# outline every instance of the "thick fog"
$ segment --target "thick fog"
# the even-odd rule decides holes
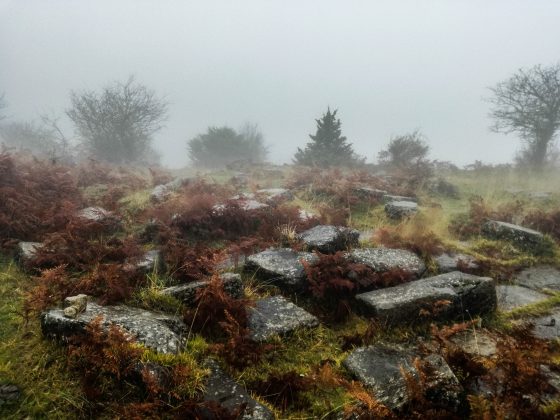
[[[315,121],[328,106],[339,109],[343,132],[358,152],[372,161],[391,136],[420,129],[433,149],[430,157],[464,164],[479,160],[493,163],[510,162],[521,144],[515,136],[489,132],[487,89],[520,68],[560,61],[560,1],[393,1],[137,1],[0,1],[0,92],[5,92],[8,116],[15,120],[31,120],[46,112],[62,115],[69,104],[69,90],[97,89],[114,80],[125,80],[130,75],[168,98],[171,107],[165,129],[156,135],[155,147],[162,152],[164,164],[175,167],[187,164],[186,141],[212,125],[240,126],[246,121],[258,123],[270,148],[270,161],[289,162],[297,147],[304,145],[315,128]]]

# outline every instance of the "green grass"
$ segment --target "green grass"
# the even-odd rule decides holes
[[[0,383],[16,384],[21,390],[21,398],[14,403],[0,407],[0,418],[13,419],[31,418],[70,419],[78,418],[86,404],[81,392],[81,386],[78,380],[69,374],[65,366],[65,350],[55,343],[43,339],[38,319],[31,319],[26,323],[22,315],[23,293],[30,280],[12,262],[0,261],[0,338]]]

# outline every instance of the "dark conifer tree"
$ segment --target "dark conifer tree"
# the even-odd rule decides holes
[[[323,167],[342,166],[351,166],[362,163],[365,160],[357,156],[354,152],[351,144],[347,142],[347,138],[341,135],[341,122],[336,117],[337,110],[331,111],[329,108],[322,118],[316,120],[317,124],[317,129],[315,135],[309,135],[312,141],[308,143],[304,149],[299,148],[294,157],[294,164]]]

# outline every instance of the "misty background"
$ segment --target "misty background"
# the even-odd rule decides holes
[[[10,120],[39,120],[39,113],[64,116],[62,125],[69,136],[73,128],[63,112],[70,106],[69,91],[98,90],[113,80],[124,81],[131,75],[171,103],[165,129],[155,135],[154,147],[162,153],[162,164],[175,168],[188,164],[186,142],[210,126],[229,125],[237,129],[246,122],[258,123],[270,148],[269,160],[278,163],[290,162],[298,146],[303,148],[316,128],[315,120],[330,106],[339,110],[343,133],[359,152],[371,162],[392,136],[420,129],[431,147],[431,157],[464,165],[478,159],[488,163],[510,163],[522,144],[514,134],[506,136],[489,132],[488,104],[482,99],[490,95],[487,88],[507,78],[519,68],[553,64],[559,60],[560,2],[546,1],[290,1],[103,1],[87,2],[65,1],[0,1],[0,93],[4,91]]]

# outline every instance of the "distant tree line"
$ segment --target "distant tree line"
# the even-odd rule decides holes
[[[73,123],[78,140],[79,154],[114,163],[152,163],[158,161],[158,155],[153,146],[154,135],[161,130],[168,114],[168,102],[132,77],[124,82],[114,82],[97,91],[71,91],[70,106],[65,113]],[[523,141],[523,148],[517,157],[517,164],[538,170],[555,161],[559,154],[555,148],[555,141],[560,125],[560,64],[547,67],[538,65],[528,69],[521,69],[491,89],[492,95],[488,100],[492,105],[490,116],[493,121],[492,130],[508,134],[517,133]],[[234,162],[263,163],[269,154],[263,135],[256,124],[246,124],[239,131],[227,126],[210,127],[187,142],[187,151],[192,164],[199,167],[219,168]],[[341,122],[337,115],[338,110],[329,108],[316,122],[316,132],[309,135],[310,141],[302,148],[298,148],[293,158],[295,164],[326,168],[338,166],[358,167],[364,164],[365,158],[355,153],[352,143],[342,134]],[[0,97],[0,141],[8,146],[26,149],[34,153],[52,156],[64,156],[70,153],[70,141],[59,127],[57,118],[43,116],[40,123],[9,121],[6,113],[7,103],[3,93]],[[377,155],[380,165],[404,171],[413,169],[417,171],[428,167],[429,146],[420,131],[390,138],[388,146]]]

